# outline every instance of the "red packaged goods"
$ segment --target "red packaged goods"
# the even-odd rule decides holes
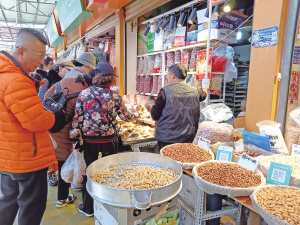
[[[212,56],[212,72],[225,72],[227,60],[227,58],[222,56]]]
[[[146,76],[141,76],[140,79],[140,90],[139,88],[140,92],[139,90],[140,93],[144,93],[145,81]]]
[[[159,76],[153,76],[153,84],[151,94],[154,95],[152,94],[157,94],[158,90],[158,84]]]
[[[175,36],[174,45],[175,49],[177,47],[181,47],[185,46],[186,29],[186,27],[179,27],[181,28],[177,28],[176,31]]]
[[[181,52],[180,51],[176,51],[175,54],[175,60],[174,64],[181,64]]]
[[[188,71],[189,68],[190,54],[190,52],[182,51],[181,54],[181,58],[182,66],[183,64]]]
[[[157,54],[159,55],[156,55],[155,60],[155,62],[153,70],[154,73],[160,73],[162,61],[161,63],[161,56],[162,58],[161,54]]]
[[[153,84],[153,76],[149,75],[151,76],[146,76],[145,80],[144,91],[146,93],[151,93]]]

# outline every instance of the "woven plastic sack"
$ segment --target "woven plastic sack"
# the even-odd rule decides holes
[[[200,123],[198,128],[197,133],[193,141],[193,144],[197,145],[200,137],[202,137],[211,141],[211,144],[214,144],[218,142],[229,142],[233,141],[234,135],[234,131],[232,125],[225,123],[217,123],[210,121],[205,121]]]
[[[292,152],[292,145],[295,144],[300,145],[300,108],[296,108],[296,109],[290,112],[288,117],[285,134],[285,141],[289,154],[293,153]]]
[[[258,187],[264,186],[266,183],[266,179],[262,173],[258,170],[255,171],[255,175],[256,174],[260,175],[261,179],[261,183],[260,185],[256,187],[244,188],[236,188],[220,186],[206,181],[201,178],[197,175],[197,172],[198,168],[206,164],[211,162],[218,163],[236,164],[237,163],[222,161],[207,161],[194,166],[193,171],[193,176],[198,187],[203,191],[209,194],[217,194],[226,195],[230,197],[241,197],[250,196],[254,190]]]
[[[250,197],[254,208],[265,221],[267,224],[272,225],[290,225],[290,223],[287,223],[283,221],[269,213],[258,204],[257,198],[257,194],[262,190],[266,188],[270,188],[270,187],[278,189],[286,188],[299,190],[299,188],[287,186],[279,185],[270,185],[266,186],[265,186],[257,188],[251,195]]]
[[[179,164],[180,164],[181,167],[186,170],[189,170],[194,169],[192,168],[198,164],[200,163],[184,163],[179,161],[175,161]],[[211,161],[212,160],[216,159],[215,158],[215,156],[211,150],[209,148],[209,151],[208,151],[212,157]],[[163,147],[160,151],[160,154],[163,155],[164,155],[163,153],[163,149],[164,149]],[[173,145],[175,145],[174,143]],[[169,144],[168,146],[170,146]]]
[[[86,165],[85,161],[83,157],[78,151],[74,150],[70,155],[62,167],[61,172],[61,176],[64,181],[68,183],[73,183],[74,185],[78,185],[83,182],[83,177],[81,176],[85,175],[86,169]]]

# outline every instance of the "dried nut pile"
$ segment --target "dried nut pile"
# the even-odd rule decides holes
[[[265,188],[260,191],[257,195],[257,201],[260,206],[269,213],[281,220],[287,223],[294,225],[300,225],[300,190],[293,189],[286,187],[275,188],[269,187],[271,188]]]
[[[260,164],[268,168],[270,167],[270,161],[283,164],[293,167],[292,174],[292,176],[299,178],[300,178],[300,168],[299,157],[295,156],[285,155],[277,155],[279,156],[272,157],[268,159],[263,161],[262,159],[260,162]]]
[[[102,172],[98,172],[91,176],[91,179],[99,183],[100,184],[104,184],[111,187],[121,189],[145,189],[156,188],[167,185],[173,182],[178,178],[178,174],[174,171],[167,169],[156,168],[153,166],[146,166],[138,167],[135,163],[132,167],[128,167],[124,169],[126,170],[119,173],[115,172],[115,166],[111,165],[108,171]]]
[[[238,151],[234,150],[234,155],[239,156],[239,157],[244,153],[252,157],[256,157],[260,155],[258,154],[257,153],[246,150],[242,151]]]
[[[196,145],[189,143],[184,143],[182,144],[176,144],[165,147],[162,152],[164,156],[166,156],[176,161],[178,161],[184,163],[199,163],[207,161],[212,160],[212,156],[206,151],[200,147]]]
[[[261,177],[253,172],[241,167],[237,164],[231,163],[219,163],[209,162],[199,167],[198,166],[197,175],[207,182],[215,184],[221,186],[236,188],[246,188],[253,187],[257,186],[261,184]]]

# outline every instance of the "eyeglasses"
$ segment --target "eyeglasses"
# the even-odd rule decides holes
[[[24,48],[24,49],[29,51],[35,54],[40,56],[40,59],[45,59],[43,58],[47,55],[43,54],[40,54],[33,51],[22,46],[19,46],[15,48],[20,48],[20,47]]]

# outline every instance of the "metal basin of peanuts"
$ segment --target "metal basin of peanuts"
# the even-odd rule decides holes
[[[181,189],[182,185],[181,179],[182,173],[182,168],[177,162],[167,157],[158,154],[137,152],[129,152],[127,153],[121,153],[108,156],[99,159],[92,163],[87,169],[87,190],[93,198],[103,203],[120,208],[135,208],[143,210],[148,208],[151,206],[161,204],[175,197]]]

